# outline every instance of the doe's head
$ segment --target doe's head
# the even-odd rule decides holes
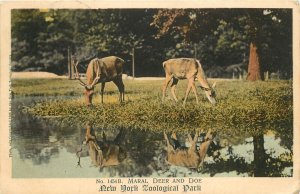
[[[210,89],[206,90],[205,92],[206,96],[210,102],[214,105],[216,104],[216,100],[215,97],[216,99],[216,94],[215,90],[216,82],[215,82]]]

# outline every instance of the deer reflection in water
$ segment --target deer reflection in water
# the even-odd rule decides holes
[[[88,151],[92,164],[97,167],[101,167],[116,166],[120,164],[127,156],[125,149],[121,146],[122,140],[124,140],[125,133],[123,129],[122,128],[116,137],[113,141],[108,141],[106,138],[106,134],[103,132],[102,140],[100,141],[98,140],[92,127],[90,124],[87,124],[86,129],[85,141],[83,143],[87,145],[88,147]],[[80,166],[81,168],[80,161],[80,154],[82,150],[81,148],[81,150],[77,152],[78,160],[78,166]]]
[[[190,147],[185,147],[181,146],[177,138],[177,137],[176,133],[172,132],[171,139],[175,145],[171,145],[171,144],[168,137],[166,133],[164,133],[164,137],[167,142],[167,163],[171,165],[187,167],[188,168],[199,169],[201,168],[208,149],[212,141],[216,134],[210,130],[209,130],[204,138],[204,140],[201,144],[199,149],[197,151],[197,146],[196,146],[199,135],[199,131],[198,133],[197,131],[193,139],[189,133],[188,136],[188,142],[190,145]]]

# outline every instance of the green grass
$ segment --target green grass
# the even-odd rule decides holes
[[[286,81],[253,82],[239,81],[219,81],[216,88],[217,96],[217,105],[213,106],[209,103],[202,91],[198,88],[198,93],[201,101],[197,105],[192,91],[184,108],[181,99],[179,103],[174,103],[171,99],[169,94],[165,103],[161,103],[161,89],[162,81],[139,81],[125,80],[125,102],[122,106],[118,102],[118,92],[116,86],[112,83],[106,84],[104,99],[104,104],[101,104],[99,95],[94,96],[94,105],[91,109],[85,106],[82,92],[83,88],[75,81],[57,79],[55,80],[12,80],[12,90],[15,96],[79,96],[75,98],[65,99],[47,100],[36,104],[30,107],[26,107],[23,111],[44,118],[54,120],[62,125],[69,125],[89,122],[93,122],[96,127],[109,129],[122,127],[134,130],[143,130],[160,132],[163,131],[191,131],[199,129],[206,129],[211,128],[220,132],[235,135],[233,134],[247,133],[253,135],[260,134],[270,129],[291,134],[293,124],[292,82]],[[187,83],[186,81],[180,81],[176,92],[179,99],[183,98]],[[99,94],[99,85],[96,90]]]
[[[76,80],[60,79],[13,79],[11,82],[11,86],[13,95],[20,96],[60,96],[64,95],[71,96],[78,95],[83,92],[79,90],[83,88],[79,85]]]

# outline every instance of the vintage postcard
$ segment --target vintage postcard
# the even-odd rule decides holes
[[[24,1],[0,1],[1,48],[0,83],[1,95],[0,194],[63,193],[198,193],[258,193],[269,194],[278,193],[295,194],[300,192],[299,149],[299,88],[300,80],[299,61],[300,32],[299,1],[185,1]]]

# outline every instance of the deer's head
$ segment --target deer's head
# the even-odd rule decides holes
[[[94,89],[88,89],[86,86],[84,92],[84,93],[86,105],[88,106],[92,105],[92,98],[94,93]]]
[[[95,77],[90,85],[87,85],[89,84],[83,82],[80,78],[77,67],[79,63],[79,61],[76,62],[76,65],[74,61],[72,62],[75,70],[75,80],[76,78],[79,82],[84,88],[85,101],[87,106],[90,106],[92,103],[92,99],[94,92],[94,86],[98,83],[99,77],[98,78],[99,74],[100,68],[97,68],[96,76]],[[86,75],[88,80],[89,79],[93,76],[93,73],[89,72],[88,71]]]
[[[208,99],[213,105],[216,104],[216,100],[215,97],[216,99],[216,94],[215,90],[216,82],[211,86],[213,87],[205,89],[204,88],[206,96]]]

